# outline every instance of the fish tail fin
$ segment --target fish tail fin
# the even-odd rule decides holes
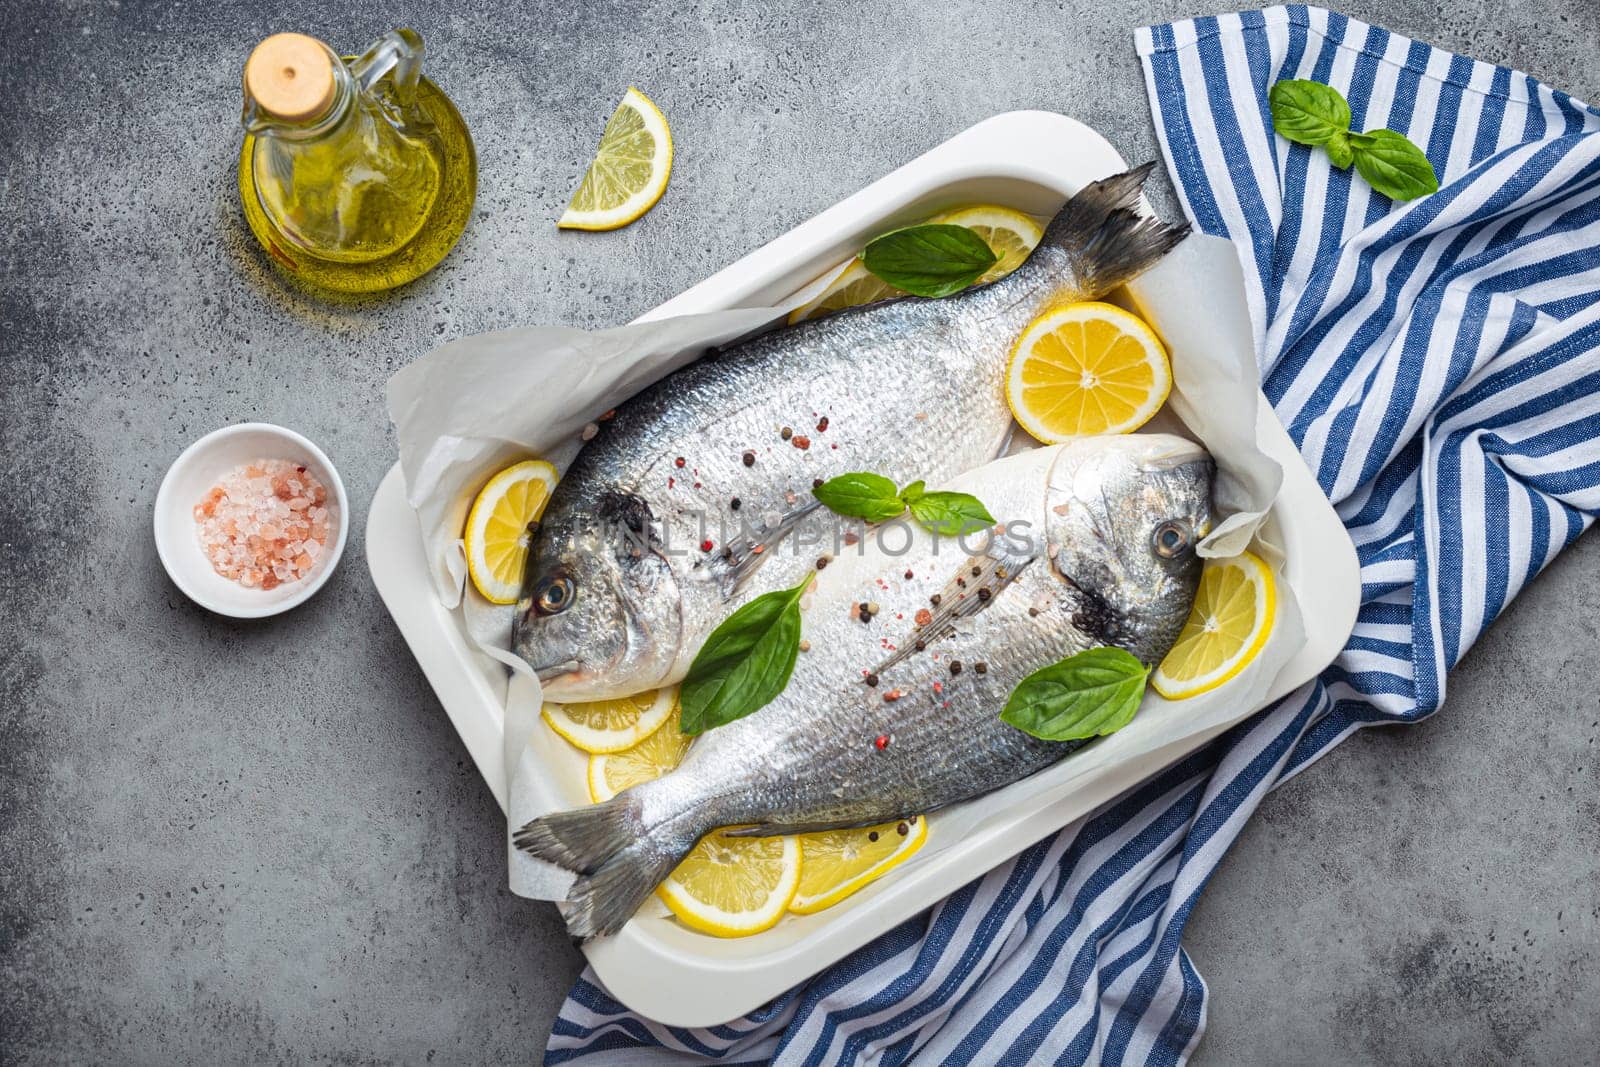
[[[642,836],[645,830],[639,801],[626,792],[598,805],[548,814],[532,820],[514,834],[513,843],[520,849],[538,858],[580,874],[589,873]]]
[[[618,932],[700,838],[702,830],[677,828],[694,820],[673,816],[652,826],[645,819],[642,787],[636,787],[596,806],[549,814],[532,820],[515,833],[512,840],[519,849],[578,875],[568,895],[567,929],[584,941]]]
[[[1051,222],[1041,243],[1063,248],[1070,259],[1085,293],[1099,296],[1133,279],[1158,261],[1191,231],[1187,222],[1173,225],[1137,212],[1142,188],[1155,165],[1153,161],[1090,184],[1070,199]]]
[[[663,848],[650,841],[642,841],[635,846],[625,849],[592,874],[578,877],[569,892],[568,899],[571,909],[567,916],[567,926],[572,935],[584,941],[611,935],[621,930],[655,889],[662,883],[693,846],[693,840],[679,850]]]

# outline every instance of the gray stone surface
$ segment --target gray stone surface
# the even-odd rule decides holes
[[[1131,159],[1156,154],[1130,27],[1233,5],[1218,0],[702,5],[484,3],[46,3],[0,0],[0,439],[4,442],[0,670],[0,1059],[23,1062],[499,1061],[534,1057],[579,963],[550,906],[513,899],[504,888],[498,812],[370,585],[363,558],[365,504],[394,455],[380,390],[389,372],[440,342],[472,332],[532,322],[619,324],[977,120],[1016,107],[1059,109],[1099,127]],[[1538,581],[1456,673],[1447,708],[1427,725],[1358,737],[1268,800],[1200,906],[1187,943],[1214,992],[1200,1062],[1582,1062],[1596,1057],[1600,959],[1595,663],[1600,550],[1589,540]],[[334,304],[289,292],[242,233],[233,186],[240,64],[256,38],[280,28],[307,28],[350,50],[399,23],[421,29],[434,53],[430,70],[457,101],[479,140],[480,208],[460,248],[434,275],[386,299]],[[165,580],[150,539],[151,502],[166,464],[207,429],[248,418],[283,422],[318,440],[339,464],[356,505],[346,563],[318,599],[284,618],[248,625],[194,608]],[[1599,97],[1600,12],[1590,0],[1348,0],[1346,11]],[[670,115],[680,148],[672,189],[649,218],[613,236],[558,234],[552,226],[615,99],[630,82],[648,90]]]

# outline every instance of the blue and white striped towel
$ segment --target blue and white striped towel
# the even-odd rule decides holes
[[[606,1063],[717,1058],[730,1062],[851,1063],[1182,1062],[1201,1037],[1207,989],[1179,944],[1184,925],[1211,873],[1265,794],[1364,725],[1416,721],[1440,707],[1447,672],[1522,586],[1592,522],[1600,495],[1600,112],[1521,74],[1441,51],[1314,7],[1291,6],[1141,29],[1136,39],[1165,156],[1189,217],[1203,231],[1232,239],[1244,263],[1265,391],[1358,544],[1364,600],[1355,632],[1338,661],[1317,680],[1104,809],[1029,850],[749,1017],[725,1026],[693,1031],[660,1026],[627,1013],[587,974],[570,994],[551,1037],[547,1063],[601,1053]],[[1330,82],[1349,98],[1358,130],[1388,126],[1426,148],[1443,188],[1422,200],[1396,205],[1316,152],[1274,137],[1265,93],[1281,77]]]

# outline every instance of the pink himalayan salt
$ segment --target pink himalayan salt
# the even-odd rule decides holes
[[[201,549],[217,573],[248,588],[269,589],[307,576],[326,546],[332,520],[325,487],[305,468],[285,460],[261,459],[230,471],[192,509]]]

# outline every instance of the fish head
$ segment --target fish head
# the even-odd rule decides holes
[[[558,701],[600,700],[629,695],[661,686],[674,661],[681,640],[682,608],[676,580],[661,548],[647,504],[637,496],[608,492],[587,509],[570,508],[540,526],[531,548],[514,627],[513,650],[538,673],[546,697]]]
[[[1214,463],[1202,446],[1166,433],[1084,439],[1063,447],[1051,466],[1046,497],[1046,538],[1052,571],[1067,584],[1074,625],[1100,644],[1122,647],[1149,665],[1160,661],[1175,641],[1191,609],[1203,565],[1195,546],[1211,530]]]

